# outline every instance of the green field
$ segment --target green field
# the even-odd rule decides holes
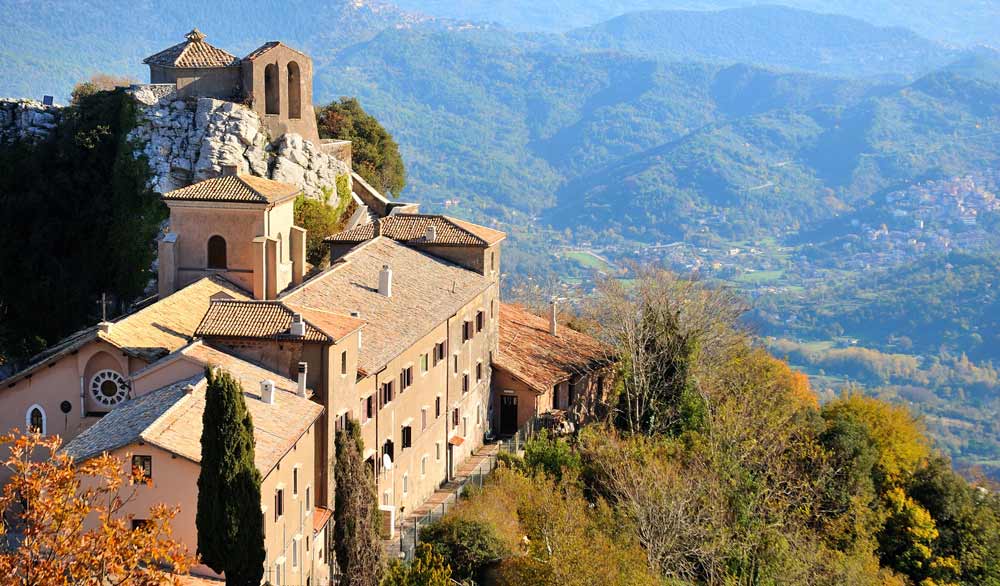
[[[755,285],[768,284],[772,284],[782,279],[785,274],[785,270],[764,270],[762,271],[747,272],[738,276],[733,280],[738,283]]]
[[[565,253],[565,257],[576,262],[585,268],[599,271],[608,272],[612,271],[614,267],[599,257],[591,253],[582,251],[573,251]]]

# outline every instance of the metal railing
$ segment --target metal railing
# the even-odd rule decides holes
[[[413,558],[417,546],[420,542],[420,529],[439,520],[458,503],[470,487],[481,489],[489,476],[497,467],[497,454],[490,454],[475,469],[460,481],[454,481],[447,483],[455,488],[443,502],[435,506],[432,510],[416,519],[405,521],[401,526],[398,539],[393,540],[392,546],[398,543],[398,549],[386,549],[389,553],[408,560]],[[537,433],[541,426],[538,417],[532,417],[512,436],[495,440],[499,452],[518,454],[523,450],[526,442]]]

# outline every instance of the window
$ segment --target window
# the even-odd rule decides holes
[[[305,504],[307,513],[311,512],[312,508],[311,497],[311,486],[307,486],[305,490]]]
[[[491,318],[495,319],[496,317],[496,300],[494,299],[492,300],[491,301]]]
[[[439,394],[435,399],[435,418],[436,418],[440,417],[441,413],[441,397]]]
[[[491,271],[495,271],[496,269],[496,252],[492,251],[490,255],[490,263]]]
[[[470,378],[468,373],[464,373],[462,379],[462,390],[463,394],[468,392],[470,387]]]
[[[459,362],[459,358],[457,354],[456,353],[453,357],[453,369],[455,374],[459,373],[458,372]]]
[[[274,518],[276,522],[282,517],[284,510],[284,492],[282,488],[280,488],[275,491]]]
[[[392,402],[393,398],[393,382],[387,382],[382,384],[382,407]]]
[[[468,341],[473,338],[473,323],[467,320],[463,322],[462,330],[463,332],[463,343]]]
[[[292,119],[297,119],[301,118],[301,83],[300,68],[296,62],[289,62],[287,65],[287,84],[288,108],[288,117]]]
[[[366,423],[370,416],[367,409],[367,404],[368,398],[360,398],[360,407],[359,411],[360,415],[360,422],[362,425]]]
[[[131,465],[134,474],[143,480],[150,480],[152,477],[152,457],[148,455],[133,455]]]
[[[481,361],[477,362],[476,369],[476,378],[477,382],[481,381],[483,377],[483,366]]]
[[[441,442],[436,442],[435,447],[436,462],[440,462],[441,458]]]
[[[297,497],[298,495],[299,468],[297,465],[293,469],[293,498]]]
[[[467,438],[468,434],[468,417],[462,417],[462,436]]]
[[[341,374],[346,376],[347,372],[347,350],[341,352]]]
[[[412,446],[412,427],[409,425],[402,427],[401,440],[401,449],[405,449]]]
[[[43,408],[40,405],[36,404],[30,407],[26,413],[26,428],[30,430],[35,431],[43,435],[46,433],[46,416]]]
[[[421,461],[420,472],[422,477],[426,476],[426,472],[428,456],[426,454],[422,456]]]
[[[293,539],[292,544],[292,568],[298,568],[298,541]]]
[[[452,425],[455,427],[459,426],[460,412],[459,408],[455,408],[453,409],[452,420]]]
[[[365,400],[365,407],[364,411],[366,415],[366,420],[370,420],[374,415],[374,403],[373,396],[369,395]]]
[[[265,114],[270,115],[278,115],[280,112],[280,105],[279,74],[277,64],[272,63],[267,65],[264,72],[265,98]]]
[[[94,375],[91,381],[90,388],[91,395],[101,406],[110,407],[116,405],[125,399],[128,393],[128,386],[124,378],[117,371],[105,369],[98,372]]]
[[[275,566],[275,586],[284,586],[284,582],[283,578],[284,570],[283,564],[277,563]]]
[[[413,382],[413,366],[403,369],[400,375],[400,391],[401,393],[411,386]]]
[[[391,460],[394,460],[394,444],[391,439],[387,439],[383,445],[382,451],[383,455],[388,455]]]
[[[227,269],[227,244],[224,238],[218,235],[215,235],[209,238],[207,248],[207,255],[208,261],[206,266],[210,269]]]
[[[427,408],[425,407],[421,409],[421,430],[426,430],[427,426]]]
[[[429,369],[429,354],[425,353],[421,355],[421,372],[426,373]]]
[[[340,432],[346,430],[349,417],[349,411],[345,411],[335,416],[335,431]]]
[[[476,426],[481,425],[482,415],[482,407],[481,405],[477,405],[476,410]]]
[[[476,315],[476,332],[478,333],[482,331],[484,327],[485,323],[485,316],[484,312],[480,310]]]
[[[436,344],[434,352],[434,364],[435,366],[441,361],[445,359],[446,353],[446,344],[443,340],[442,342]]]
[[[408,493],[408,474],[404,474],[402,478],[402,494],[405,495]]]

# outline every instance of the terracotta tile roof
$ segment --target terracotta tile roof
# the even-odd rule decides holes
[[[494,285],[494,281],[457,265],[400,244],[389,238],[379,237],[356,247],[323,273],[285,294],[281,301],[300,307],[319,309],[342,314],[358,311],[365,323],[359,367],[362,372],[373,373],[411,346],[481,293]],[[389,265],[393,271],[392,297],[385,297],[377,292],[379,273],[383,265]]]
[[[112,324],[107,334],[101,334],[102,338],[131,353],[150,359],[158,358],[179,348],[190,340],[206,312],[212,304],[212,298],[226,297],[236,300],[247,300],[250,296],[224,279],[205,277],[151,305]]]
[[[265,43],[247,55],[247,56],[242,59],[246,61],[251,61],[255,60],[275,47],[282,46],[301,55],[305,56],[308,60],[308,56],[300,51],[290,47],[279,41],[271,41],[266,43]]]
[[[143,63],[168,67],[189,68],[235,67],[239,65],[240,60],[233,55],[206,42],[205,37],[200,31],[194,29],[186,35],[186,41],[170,47],[144,59]]]
[[[169,201],[208,201],[254,203],[264,204],[280,202],[296,196],[302,191],[298,186],[246,174],[228,175],[209,179],[163,194],[163,199]]]
[[[416,245],[424,244],[443,245],[476,246],[486,247],[501,241],[507,236],[502,232],[446,216],[421,214],[393,214],[378,220],[382,235],[407,244]],[[325,241],[342,243],[363,242],[373,238],[375,233],[375,223],[363,225],[328,237]],[[432,241],[425,240],[428,226],[434,226],[436,230],[436,238]]]
[[[201,455],[202,416],[204,411],[207,382],[203,374],[195,377],[176,382],[126,402],[112,411],[69,443],[64,449],[77,460],[83,460],[140,440],[197,463]],[[241,382],[247,406],[253,420],[255,443],[255,464],[265,477],[321,414],[323,407],[288,390],[297,388],[294,381],[205,345],[197,345],[196,353],[210,363],[231,373]],[[260,380],[274,380],[277,391],[274,405],[260,401]],[[193,384],[194,390],[187,394],[184,389]]]
[[[256,301],[252,300],[234,301],[221,300],[212,303],[200,324],[195,331],[195,335],[201,337],[243,338],[288,340],[300,340],[295,336],[291,335],[290,330],[294,314],[299,312],[306,324],[304,340],[314,342],[329,342],[337,340],[361,326],[364,322],[360,320],[332,312],[294,306],[277,301]]]
[[[324,528],[327,524],[332,514],[330,510],[324,507],[316,506],[314,507],[313,524],[313,535],[314,535]]]
[[[209,306],[213,296],[226,296],[233,299],[245,300],[250,298],[245,292],[228,281],[219,277],[205,277],[150,305],[111,324],[108,333],[102,332],[100,326],[94,326],[73,334],[32,358],[28,366],[2,382],[8,385],[15,383],[43,366],[51,363],[95,340],[103,340],[134,356],[150,361],[157,359],[178,349],[189,341]]]
[[[563,326],[558,329],[559,336],[552,336],[549,329],[549,320],[533,314],[521,306],[506,304],[500,304],[500,329],[499,352],[494,358],[494,366],[506,370],[539,393],[548,391],[557,383],[567,379],[576,374],[581,374],[610,363],[610,350],[592,337]]]

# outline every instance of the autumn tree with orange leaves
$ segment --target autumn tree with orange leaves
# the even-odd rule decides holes
[[[35,432],[22,436],[16,429],[0,438],[8,454],[3,462],[11,477],[0,497],[0,510],[4,511],[0,530],[6,543],[0,554],[0,583],[13,586],[158,586],[177,582],[177,575],[185,573],[194,560],[172,535],[171,522],[178,510],[156,504],[142,523],[133,523],[133,517],[124,513],[140,485],[146,482],[138,469],[127,475],[122,460],[105,454],[76,465],[71,458],[58,451],[62,441],[56,436],[44,437]]]

